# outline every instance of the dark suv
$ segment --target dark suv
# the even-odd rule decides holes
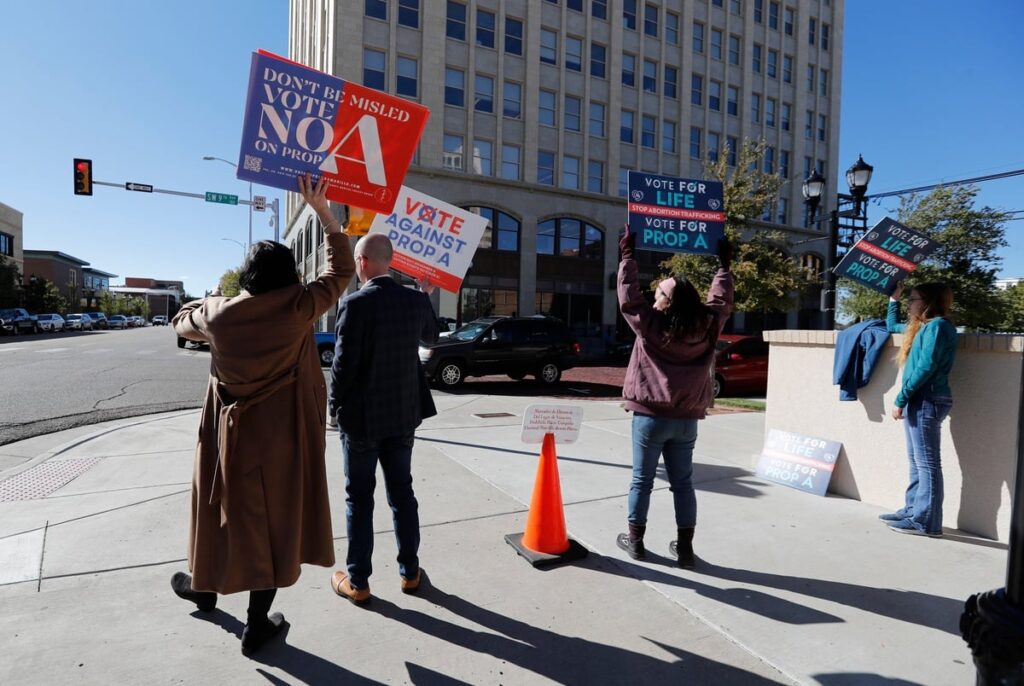
[[[420,346],[419,355],[429,378],[442,387],[458,386],[468,376],[506,374],[513,379],[520,380],[530,373],[544,384],[554,384],[560,380],[562,371],[573,367],[577,364],[580,347],[563,321],[548,317],[516,318],[489,317],[476,320],[465,325],[433,344]]]

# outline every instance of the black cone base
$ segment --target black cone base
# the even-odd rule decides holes
[[[510,545],[535,568],[540,568],[559,565],[587,557],[588,550],[573,539],[569,538],[569,547],[565,552],[556,555],[543,553],[531,550],[522,544],[524,533],[511,533],[504,537],[506,542]]]

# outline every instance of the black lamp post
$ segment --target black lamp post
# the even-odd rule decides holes
[[[833,271],[839,259],[840,231],[844,231],[843,247],[849,248],[856,234],[865,232],[867,225],[867,204],[865,199],[873,168],[859,156],[857,162],[846,171],[846,178],[851,194],[838,193],[835,208],[829,212],[829,244],[825,274],[826,278],[823,308],[826,314],[827,329],[835,329],[836,293],[836,279]],[[814,169],[802,185],[802,193],[809,213],[808,224],[816,224],[816,214],[826,188],[826,178]]]

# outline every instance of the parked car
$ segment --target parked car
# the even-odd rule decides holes
[[[766,392],[767,388],[769,345],[759,336],[723,335],[718,338],[715,368],[714,391],[715,398],[726,392],[730,394],[741,393],[753,394]]]
[[[0,310],[0,330],[6,333],[13,335],[29,333],[34,333],[39,330],[37,319],[34,315],[29,314],[28,311],[22,308],[10,308],[8,309]]]
[[[151,324],[154,326],[163,326],[168,324],[167,317],[163,315],[157,315],[151,318]]]
[[[125,329],[129,327],[128,318],[122,315],[114,315],[107,319],[107,324],[109,329]]]
[[[320,363],[322,367],[331,367],[333,362],[335,346],[336,336],[335,332],[331,331],[325,332],[315,332],[315,337]]]
[[[531,373],[544,384],[557,384],[563,371],[577,365],[580,346],[563,321],[548,317],[515,318],[487,317],[468,323],[437,342],[419,347],[419,355],[429,378],[438,385],[449,388],[460,385],[467,376],[506,374],[512,379],[521,380]]]
[[[95,312],[90,312],[84,313],[90,317],[93,329],[109,329],[106,315],[102,312],[97,311]]]
[[[129,318],[134,322],[136,327],[146,327],[146,322],[145,318],[139,315],[136,315]]]
[[[61,315],[53,313],[37,315],[38,329],[42,331],[54,332],[61,331],[65,328],[65,320]]]
[[[76,313],[74,314],[68,314],[65,320],[65,328],[69,330],[77,330],[84,331],[93,329],[93,321],[88,314],[80,313]]]

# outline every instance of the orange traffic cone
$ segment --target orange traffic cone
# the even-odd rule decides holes
[[[548,432],[544,437],[527,520],[525,534],[508,534],[504,539],[535,567],[560,563],[585,557],[588,551],[567,536],[555,445],[555,436]]]

